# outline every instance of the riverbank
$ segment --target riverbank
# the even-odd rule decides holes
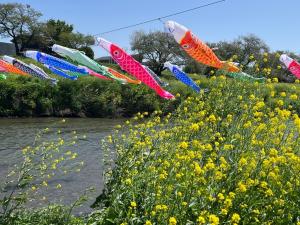
[[[185,98],[194,93],[179,82],[174,80],[169,80],[170,84],[167,89],[175,94],[180,93],[181,97],[177,97],[175,101],[167,101],[157,96],[154,92],[144,85],[135,85],[129,84],[125,85],[115,82],[107,81],[92,77],[82,77],[75,81],[63,79],[59,81],[57,86],[52,86],[49,82],[33,78],[25,77],[9,76],[7,80],[0,81],[0,117],[87,117],[110,118],[130,117],[139,112],[147,111],[151,113],[156,110],[162,110],[167,113],[173,111],[181,102]]]
[[[8,76],[7,80],[0,80],[0,117],[8,117],[12,118],[21,117],[79,117],[83,118],[87,117],[96,118],[128,118],[133,116],[139,112],[146,112],[151,113],[155,111],[161,111],[165,114],[172,112],[189,96],[197,96],[197,94],[166,72],[163,77],[170,85],[165,88],[176,96],[175,100],[168,101],[157,96],[154,92],[144,85],[135,85],[129,84],[125,85],[115,82],[107,81],[92,77],[82,77],[75,81],[65,79],[61,79],[56,86],[52,86],[49,82],[30,77]],[[211,87],[211,80],[202,75],[193,74],[189,74],[203,89]],[[299,96],[298,90],[292,90],[293,85],[285,83],[274,83],[273,85],[276,91],[281,92],[283,91],[288,93],[295,92]],[[273,93],[267,93],[269,97]],[[233,79],[233,82],[238,81]],[[297,102],[292,104],[298,104]]]

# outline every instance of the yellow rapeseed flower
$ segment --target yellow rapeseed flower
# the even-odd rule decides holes
[[[228,210],[223,208],[222,210],[221,208],[221,214],[223,215],[227,215],[228,214]]]
[[[247,190],[247,186],[241,182],[239,182],[238,185],[238,191],[242,192],[246,192]]]
[[[230,198],[226,198],[224,202],[224,206],[227,208],[230,208],[232,205],[232,200]]]
[[[217,119],[216,118],[214,114],[211,114],[208,118],[208,119],[210,122],[215,123]]]
[[[131,185],[132,184],[132,180],[129,178],[128,177],[125,181],[126,186],[127,185]]]
[[[231,221],[234,223],[239,223],[240,219],[241,219],[239,214],[235,213],[234,213],[231,218]]]
[[[187,149],[188,147],[188,143],[184,141],[180,143],[178,147],[180,148]]]
[[[176,225],[177,223],[177,221],[175,217],[170,217],[169,220],[169,225]]]
[[[199,216],[197,220],[197,221],[199,225],[204,224],[205,224],[206,221],[204,217],[203,216]]]
[[[239,160],[239,166],[242,167],[246,165],[247,165],[247,159],[243,157]]]
[[[279,99],[277,102],[278,107],[279,106],[283,106],[284,104],[283,100]]]
[[[265,192],[266,196],[273,196],[273,191],[271,189],[267,189]]]
[[[203,172],[201,168],[197,162],[194,162],[194,171],[196,175],[199,175]]]
[[[286,92],[281,92],[280,95],[282,97],[286,97]]]
[[[199,129],[199,125],[197,123],[193,123],[190,128],[192,131],[198,131]]]
[[[217,196],[219,200],[224,200],[225,198],[223,194],[221,193],[220,192]]]
[[[130,205],[132,206],[130,207],[136,208],[137,206],[136,202],[135,201],[131,201]]]
[[[218,225],[219,223],[219,219],[216,215],[212,214],[210,214],[208,218],[209,218],[209,221],[211,225]]]
[[[296,94],[292,94],[292,96],[291,94],[289,98],[292,100],[297,100],[298,98],[298,96]]]

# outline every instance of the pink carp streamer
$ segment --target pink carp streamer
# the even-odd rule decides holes
[[[156,92],[160,97],[167,99],[174,99],[175,97],[170,93],[162,88],[149,73],[144,67],[131,56],[118,46],[102,38],[98,38],[97,40],[99,45],[109,52],[114,60],[115,61],[119,64],[121,68],[134,76]]]
[[[300,79],[300,63],[286,55],[287,54],[282,54],[280,57],[280,61],[285,64],[285,65],[292,74],[299,79]]]

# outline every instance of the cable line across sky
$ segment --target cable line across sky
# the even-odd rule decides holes
[[[219,4],[226,1],[227,0],[220,0],[216,1],[205,4],[195,7],[185,10],[170,14],[160,17],[159,17],[152,19],[144,21],[134,24],[117,28],[107,31],[93,35],[93,36],[97,36],[107,34],[118,31],[134,27],[145,24],[150,23],[156,21],[160,21],[163,19],[178,15],[192,11],[202,8],[208,7],[214,5]]]

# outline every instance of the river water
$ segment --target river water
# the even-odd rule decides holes
[[[65,175],[62,174],[52,179],[48,186],[40,191],[39,196],[43,196],[43,201],[37,200],[31,202],[29,207],[37,207],[44,206],[51,203],[69,204],[73,202],[89,187],[94,186],[96,191],[90,194],[91,199],[73,212],[76,214],[83,213],[87,213],[91,210],[89,206],[101,192],[103,187],[101,166],[101,147],[100,142],[102,138],[110,134],[115,126],[124,122],[119,119],[101,119],[79,118],[68,118],[64,124],[60,118],[47,118],[13,119],[0,119],[0,182],[3,181],[8,171],[16,164],[21,162],[21,149],[26,146],[32,144],[37,133],[41,130],[49,126],[50,130],[46,137],[49,140],[57,138],[57,130],[61,130],[63,137],[68,135],[73,131],[77,131],[76,135],[79,137],[76,151],[78,152],[78,158],[75,160],[83,161],[84,164],[80,172],[72,173]],[[63,187],[57,188],[59,183]],[[79,138],[86,136],[86,138]]]

